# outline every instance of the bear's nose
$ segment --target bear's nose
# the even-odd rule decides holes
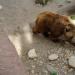
[[[66,32],[65,34],[66,40],[71,41],[73,37],[73,33],[71,32]]]

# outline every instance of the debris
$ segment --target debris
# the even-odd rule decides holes
[[[58,7],[62,7],[64,5],[61,4],[59,5],[58,6]]]
[[[58,73],[56,69],[50,65],[47,65],[47,70],[49,71],[50,75],[58,75]]]
[[[71,3],[71,1],[69,0],[67,0],[67,3]]]
[[[51,0],[35,0],[36,5],[37,4],[40,4],[44,6],[45,5],[49,2],[47,1],[53,1]]]

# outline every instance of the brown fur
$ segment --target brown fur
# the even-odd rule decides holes
[[[35,34],[40,33],[41,33],[45,35],[46,36],[52,37],[50,38],[53,40],[58,39],[60,36],[65,35],[66,37],[67,38],[68,38],[67,34],[66,36],[67,32],[69,32],[72,27],[71,28],[72,24],[71,25],[68,19],[68,17],[57,14],[51,12],[45,11],[47,12],[43,12],[38,15],[36,21],[35,22],[35,26],[33,28],[33,33],[37,33]],[[71,38],[72,36],[72,35],[68,37]]]

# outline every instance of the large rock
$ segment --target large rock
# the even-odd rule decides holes
[[[37,57],[37,55],[35,49],[31,49],[30,51],[29,49],[28,56],[28,57],[32,59],[36,57]]]
[[[57,54],[53,54],[49,55],[48,59],[51,60],[55,60],[59,57],[58,56]]]
[[[69,59],[69,64],[70,66],[75,68],[75,56],[71,56]]]

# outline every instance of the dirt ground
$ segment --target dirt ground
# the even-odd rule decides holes
[[[75,1],[73,0],[69,0],[72,2],[70,3],[65,2],[65,0],[60,1],[56,2],[57,1],[52,2],[48,2],[48,4],[47,5],[43,7],[40,5],[38,4],[37,6],[34,2],[34,0],[0,0],[0,4],[2,7],[2,9],[0,9],[0,28],[2,31],[5,31],[9,38],[11,40],[15,47],[17,51],[19,56],[22,60],[24,64],[24,67],[26,67],[29,74],[30,75],[50,75],[47,69],[47,65],[50,65],[57,69],[57,70],[60,74],[58,75],[75,75],[74,71],[75,70],[71,68],[68,66],[68,62],[67,60],[69,56],[70,58],[70,56],[75,54],[75,47],[70,44],[67,44],[63,45],[59,43],[54,43],[48,39],[44,37],[41,35],[36,35],[36,36],[32,34],[31,30],[31,26],[28,24],[34,21],[38,13],[43,12],[41,11],[46,11],[46,10],[59,13],[60,14],[69,15],[71,14],[67,12],[69,8],[70,9],[75,5]],[[38,57],[33,60],[29,59],[27,54],[30,49],[34,49],[33,48],[35,49],[38,56]],[[59,58],[57,60],[53,61],[49,61],[48,59],[48,55],[52,54],[54,53],[59,55]],[[59,6],[62,4],[64,6]],[[71,74],[68,72],[72,72]],[[3,30],[2,29],[3,27]]]

